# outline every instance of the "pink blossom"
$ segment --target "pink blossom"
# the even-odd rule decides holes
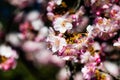
[[[9,59],[5,61],[5,62],[0,64],[0,68],[3,70],[8,71],[6,70],[14,69],[16,67],[16,63],[15,59],[11,58],[9,58]]]
[[[87,63],[88,62],[91,55],[90,52],[86,52],[80,56],[81,58],[81,63]]]
[[[81,72],[83,73],[83,78],[88,80],[92,80],[91,79],[94,75],[96,67],[97,66],[93,63],[91,63],[86,65],[82,68]]]
[[[0,57],[2,61],[0,64],[0,69],[7,70],[12,69],[16,67],[16,59],[18,59],[18,56],[15,50],[14,50],[10,47],[5,45],[1,45],[0,48],[0,56],[2,57]]]
[[[120,13],[119,9],[120,11],[120,6],[116,5],[113,5],[111,11],[110,12],[111,18],[114,18],[116,20],[120,20]]]
[[[65,39],[65,38],[57,36],[55,36],[55,34],[53,30],[51,29],[50,29],[48,37],[46,41],[50,43],[52,47],[52,51],[54,52],[62,50],[63,47],[67,45],[67,43]]]

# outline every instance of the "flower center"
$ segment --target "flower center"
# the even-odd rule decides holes
[[[66,21],[63,21],[61,25],[63,26],[61,27],[65,27],[66,23]]]
[[[55,41],[55,45],[58,46],[59,46],[60,42],[57,38]]]
[[[70,48],[67,48],[64,53],[66,54],[64,55],[69,55],[71,53]]]
[[[7,59],[5,56],[0,56],[0,63],[4,63]]]

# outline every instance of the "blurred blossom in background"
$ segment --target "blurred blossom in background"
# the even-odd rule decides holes
[[[0,80],[120,80],[120,0],[0,0]]]

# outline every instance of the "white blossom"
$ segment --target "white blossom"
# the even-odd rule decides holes
[[[2,45],[0,47],[0,55],[5,57],[8,58],[13,57],[14,58],[18,58],[18,56],[16,52],[17,51],[12,50],[12,48],[8,46]]]
[[[62,2],[62,0],[54,0],[57,5],[60,5]]]
[[[54,22],[53,23],[54,26],[53,26],[55,30],[61,32],[59,33],[64,33],[68,30],[72,29],[72,24],[68,21],[62,17],[63,18],[56,18]]]

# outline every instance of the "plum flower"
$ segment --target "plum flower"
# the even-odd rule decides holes
[[[100,35],[100,30],[93,25],[88,25],[86,29],[88,33],[88,36],[92,38],[94,38],[98,36],[99,33]]]
[[[99,69],[104,67],[99,67],[102,65],[97,66],[99,65],[96,65],[96,63],[89,63],[87,64],[83,67],[81,71],[82,71],[83,77],[85,80],[113,80],[109,78],[111,77],[109,76],[107,76],[109,75],[105,73],[100,71],[101,70]],[[115,67],[116,67],[116,66],[115,65]]]
[[[61,32],[59,33],[64,33],[68,30],[72,29],[72,24],[69,22],[71,21],[69,21],[62,17],[62,18],[59,17],[58,19],[57,17],[53,23],[54,27],[55,30]]]
[[[67,60],[71,60],[75,62],[79,62],[78,61],[76,56],[78,55],[78,50],[76,49],[71,45],[68,46],[68,45],[64,47],[63,47],[61,51],[58,52],[58,54],[60,57],[61,58],[64,60],[69,61]]]
[[[85,63],[88,62],[90,55],[91,57],[90,52],[86,51],[88,52],[86,52],[82,55],[81,56],[81,63]]]
[[[101,60],[99,54],[100,48],[99,44],[95,42],[92,46],[89,46],[87,51],[86,52],[81,54],[80,59],[81,57],[81,63],[93,62],[97,63],[96,64],[101,62]]]
[[[84,66],[81,71],[83,74],[83,78],[87,80],[91,80],[91,79],[94,75],[96,69],[96,65],[94,63],[90,63],[90,64]]]
[[[114,42],[113,46],[119,47],[120,49],[120,38],[118,38],[118,41]]]
[[[62,0],[54,0],[57,5],[60,5],[62,2]]]
[[[57,36],[55,36],[55,33],[52,28],[50,28],[48,37],[47,38],[46,40],[48,43],[49,41],[52,47],[52,51],[55,52],[59,50],[59,51],[62,50],[63,47],[67,45],[67,43],[65,39],[65,38]]]
[[[0,61],[1,59],[0,65],[0,69],[6,70],[13,69],[16,67],[16,60],[14,59],[18,59],[18,55],[17,55],[16,51],[12,50],[11,47],[3,45],[1,45],[0,48]]]
[[[67,45],[66,40],[64,38],[56,36],[52,36],[54,37],[51,37],[50,42],[52,46],[52,51],[55,52],[59,50],[59,51],[62,50],[63,47]]]
[[[110,12],[111,18],[114,18],[116,20],[120,20],[120,10],[119,12],[120,8],[120,7],[116,5],[113,5],[111,11]]]

